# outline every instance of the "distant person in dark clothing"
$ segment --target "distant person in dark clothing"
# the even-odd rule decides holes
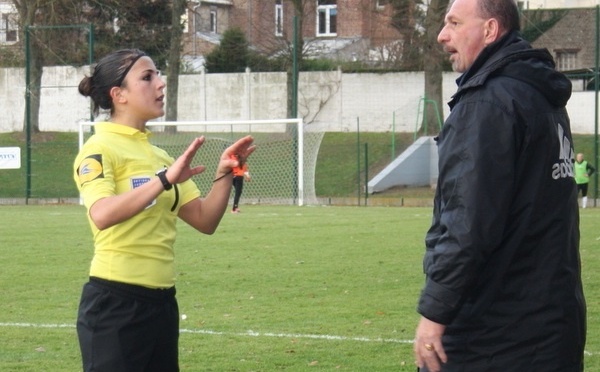
[[[239,166],[233,168],[233,177],[234,199],[233,204],[232,213],[239,213],[239,202],[243,191],[244,181],[251,181],[251,177],[248,168],[248,164],[245,162],[239,162]]]

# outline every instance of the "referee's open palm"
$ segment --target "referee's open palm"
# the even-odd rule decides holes
[[[184,152],[168,169],[167,177],[170,183],[175,184],[187,181],[189,179],[193,176],[203,172],[206,167],[201,165],[193,167],[191,165],[196,153],[205,141],[205,136],[200,136],[202,137],[195,138]]]

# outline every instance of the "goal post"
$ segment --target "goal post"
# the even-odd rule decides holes
[[[268,204],[303,205],[318,204],[315,189],[315,174],[317,155],[324,133],[305,124],[302,119],[272,119],[266,120],[200,121],[153,121],[145,124],[152,133],[150,139],[151,143],[165,150],[174,158],[179,157],[195,137],[205,136],[206,140],[195,156],[193,165],[204,165],[207,169],[201,174],[192,178],[205,196],[210,189],[219,159],[224,149],[243,136],[252,135],[257,148],[248,161],[249,170],[252,181],[244,183],[241,204]],[[86,121],[79,124],[79,148],[92,135],[95,122]]]

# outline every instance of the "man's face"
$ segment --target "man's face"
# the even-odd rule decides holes
[[[477,11],[477,0],[455,0],[452,4],[445,18],[445,24],[439,34],[437,39],[440,44],[442,44],[445,52],[450,53],[450,59],[454,71],[459,72],[465,72],[473,63],[479,54],[486,45],[486,28],[487,20],[480,17]]]

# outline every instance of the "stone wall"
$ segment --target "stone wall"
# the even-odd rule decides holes
[[[376,74],[346,74],[339,71],[301,73],[299,84],[299,112],[306,122],[324,131],[356,132],[357,128],[364,132],[413,132],[422,116],[423,72]],[[286,73],[255,73],[247,72],[236,74],[209,74],[181,75],[179,85],[179,120],[184,121],[267,119],[286,118]],[[45,131],[78,131],[78,122],[90,120],[90,102],[76,91],[78,84],[89,68],[53,67],[44,69],[40,117],[40,130]],[[25,109],[25,80],[23,68],[0,69],[0,132],[22,131]],[[568,104],[573,133],[594,134],[594,92],[574,92]],[[446,73],[444,77],[443,96],[446,103],[455,91],[456,73]],[[449,111],[445,103],[442,108],[446,117]]]

